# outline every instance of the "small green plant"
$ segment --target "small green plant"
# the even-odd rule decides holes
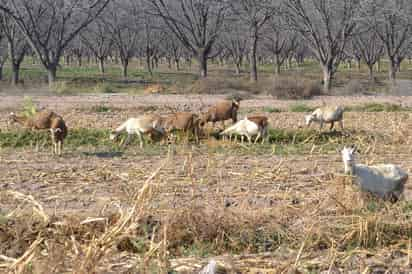
[[[403,106],[391,103],[367,103],[367,104],[350,107],[347,107],[346,110],[348,111],[369,112],[403,112],[412,111],[412,108],[408,107],[403,107]]]
[[[37,108],[31,97],[27,96],[25,96],[23,102],[23,110],[22,114],[27,117],[31,117],[36,114],[37,110]]]
[[[52,85],[51,89],[58,94],[62,95],[66,94],[70,94],[74,92],[67,81],[59,81],[57,82],[56,82]]]
[[[113,87],[110,85],[106,83],[100,83],[96,85],[93,90],[95,94],[96,93],[114,93]]]
[[[278,113],[282,112],[282,110],[277,108],[271,107],[264,107],[263,110],[264,112],[271,113]]]
[[[111,112],[114,110],[111,107],[103,105],[96,105],[91,107],[92,112],[101,113],[106,113]]]
[[[315,110],[315,108],[307,106],[308,105],[302,104],[294,104],[289,107],[289,110],[292,112],[311,112]]]

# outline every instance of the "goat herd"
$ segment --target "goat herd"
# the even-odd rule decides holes
[[[153,114],[147,114],[134,118],[129,119],[109,134],[111,140],[116,140],[122,131],[127,131],[127,138],[124,145],[128,144],[135,133],[138,137],[141,149],[143,145],[143,135],[148,135],[151,140],[171,141],[175,136],[173,132],[178,131],[184,132],[188,142],[191,133],[194,137],[198,144],[200,131],[210,122],[215,126],[215,122],[221,122],[224,128],[226,120],[232,119],[233,125],[221,131],[219,136],[228,136],[231,141],[233,135],[240,136],[242,144],[245,136],[251,144],[253,136],[255,144],[260,138],[263,144],[268,137],[268,130],[269,122],[266,116],[250,116],[238,121],[237,116],[240,104],[239,100],[226,101],[225,100],[209,108],[206,112],[199,115],[189,112],[179,112],[164,116]],[[354,155],[356,150],[354,147],[345,147],[341,152],[346,174],[351,174],[355,178],[362,191],[371,193],[381,198],[397,201],[403,192],[405,184],[409,175],[396,165],[386,164],[371,166],[356,164]],[[49,110],[41,110],[31,117],[18,116],[12,112],[9,116],[8,124],[17,123],[28,129],[45,129],[50,130],[53,146],[53,153],[61,155],[64,140],[68,132],[67,127],[62,117]],[[332,130],[336,121],[343,130],[343,114],[344,110],[342,106],[330,107],[326,106],[317,109],[305,117],[306,125],[316,122],[320,124],[320,130],[325,123],[329,123]]]

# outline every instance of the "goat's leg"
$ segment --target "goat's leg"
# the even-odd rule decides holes
[[[63,154],[62,153],[63,143],[62,139],[60,142],[59,140],[59,155]]]
[[[139,140],[140,143],[139,146],[141,150],[143,147],[143,139],[142,135],[139,131],[135,132],[137,133]]]
[[[246,136],[248,140],[250,146],[252,143],[252,139],[250,135],[248,133]]]
[[[320,126],[319,131],[321,132],[323,128],[323,123],[324,125],[323,121],[320,121]]]
[[[261,145],[262,143],[262,146],[265,142],[265,139],[268,139],[268,134],[266,126],[263,130],[262,139]]]
[[[261,136],[261,131],[259,131],[255,139],[254,144],[257,144],[257,142],[259,139],[260,137],[261,139],[262,134]],[[263,141],[263,138],[262,139]]]
[[[331,122],[330,131],[332,131],[334,127],[334,122],[333,121]]]
[[[342,131],[344,129],[343,124],[343,120],[340,120],[339,123],[339,125]]]
[[[128,134],[126,139],[123,144],[122,147],[125,147],[130,143],[132,136],[131,134]]]
[[[57,155],[59,155],[60,157],[61,153],[61,142],[60,139],[57,143]]]

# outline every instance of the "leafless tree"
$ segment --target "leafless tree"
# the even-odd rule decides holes
[[[332,79],[342,59],[345,47],[353,32],[356,25],[357,13],[359,9],[358,0],[290,0],[285,2],[285,9],[283,12],[288,23],[294,31],[299,32],[319,62],[323,70],[324,90],[330,90]]]
[[[240,75],[244,59],[247,52],[247,45],[248,39],[246,35],[244,35],[247,30],[242,24],[241,22],[231,21],[226,24],[225,29],[223,33],[221,41],[222,47],[226,49],[228,55],[232,59],[234,64],[235,64],[236,74]]]
[[[368,28],[363,30],[359,31],[359,33],[352,38],[352,47],[354,51],[359,55],[361,60],[363,60],[368,67],[369,71],[369,76],[370,80],[374,80],[374,69],[373,71],[374,66],[382,56],[384,53],[384,46],[382,42],[376,33],[372,31],[372,33]]]
[[[41,62],[48,72],[49,83],[53,83],[56,78],[56,74],[60,59],[65,49],[69,44],[78,34],[83,29],[95,19],[103,10],[111,0],[104,0],[82,1],[76,0],[4,0],[0,2],[0,10],[1,10],[12,17],[38,56]]]
[[[248,28],[249,51],[250,73],[250,77],[252,82],[256,82],[258,80],[257,67],[257,55],[258,43],[260,36],[260,31],[270,18],[275,14],[277,1],[271,0],[240,0],[236,1],[232,1],[232,9],[234,13]]]
[[[105,71],[105,61],[110,53],[112,49],[113,45],[113,37],[107,26],[104,21],[99,18],[92,23],[91,23],[85,31],[81,33],[80,37],[83,42],[86,46],[91,52],[97,60],[99,65],[100,72],[104,75]]]
[[[383,43],[386,53],[390,63],[389,70],[389,78],[392,84],[396,85],[396,74],[400,67],[401,62],[407,55],[412,43],[412,5],[410,1],[400,0],[362,0],[362,18],[377,35]]]
[[[180,61],[183,56],[184,56],[184,52],[185,50],[181,43],[174,35],[169,33],[168,31],[164,31],[163,33],[163,37],[165,38],[162,44],[161,43],[162,49],[169,63],[169,64],[170,69],[173,61],[175,68],[179,71],[181,67],[180,66]]]
[[[279,75],[281,70],[281,66],[291,57],[298,46],[298,38],[297,34],[290,30],[290,29],[283,21],[280,17],[273,17],[268,24],[265,32],[263,45],[266,51],[268,51],[274,58],[275,74]]]
[[[213,48],[220,34],[228,8],[226,1],[222,0],[147,0],[151,5],[153,14],[161,17],[169,29],[180,41],[195,57],[199,63],[199,71],[201,77],[207,77],[207,60],[213,56]]]
[[[21,63],[23,62],[24,58],[28,52],[30,47],[26,40],[24,36],[18,28],[18,27],[12,19],[8,14],[3,13],[0,17],[0,29],[8,43],[8,55],[10,60],[12,72],[11,81],[12,85],[17,85],[19,81],[19,75]]]
[[[4,66],[6,62],[8,59],[8,55],[7,42],[4,35],[2,34],[0,34],[0,80],[3,80],[3,74]]]
[[[138,17],[140,13],[137,4],[132,0],[128,0],[120,2],[111,4],[105,12],[102,20],[104,21],[113,39],[114,47],[115,45],[122,67],[122,73],[125,80],[128,76],[128,68],[130,60],[136,54],[138,45],[140,41],[139,37],[141,33],[139,31],[137,22],[139,22]]]

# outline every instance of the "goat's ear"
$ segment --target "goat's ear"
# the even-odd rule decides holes
[[[357,145],[352,145],[351,147],[351,151],[352,153],[358,151],[357,147],[355,146]]]

